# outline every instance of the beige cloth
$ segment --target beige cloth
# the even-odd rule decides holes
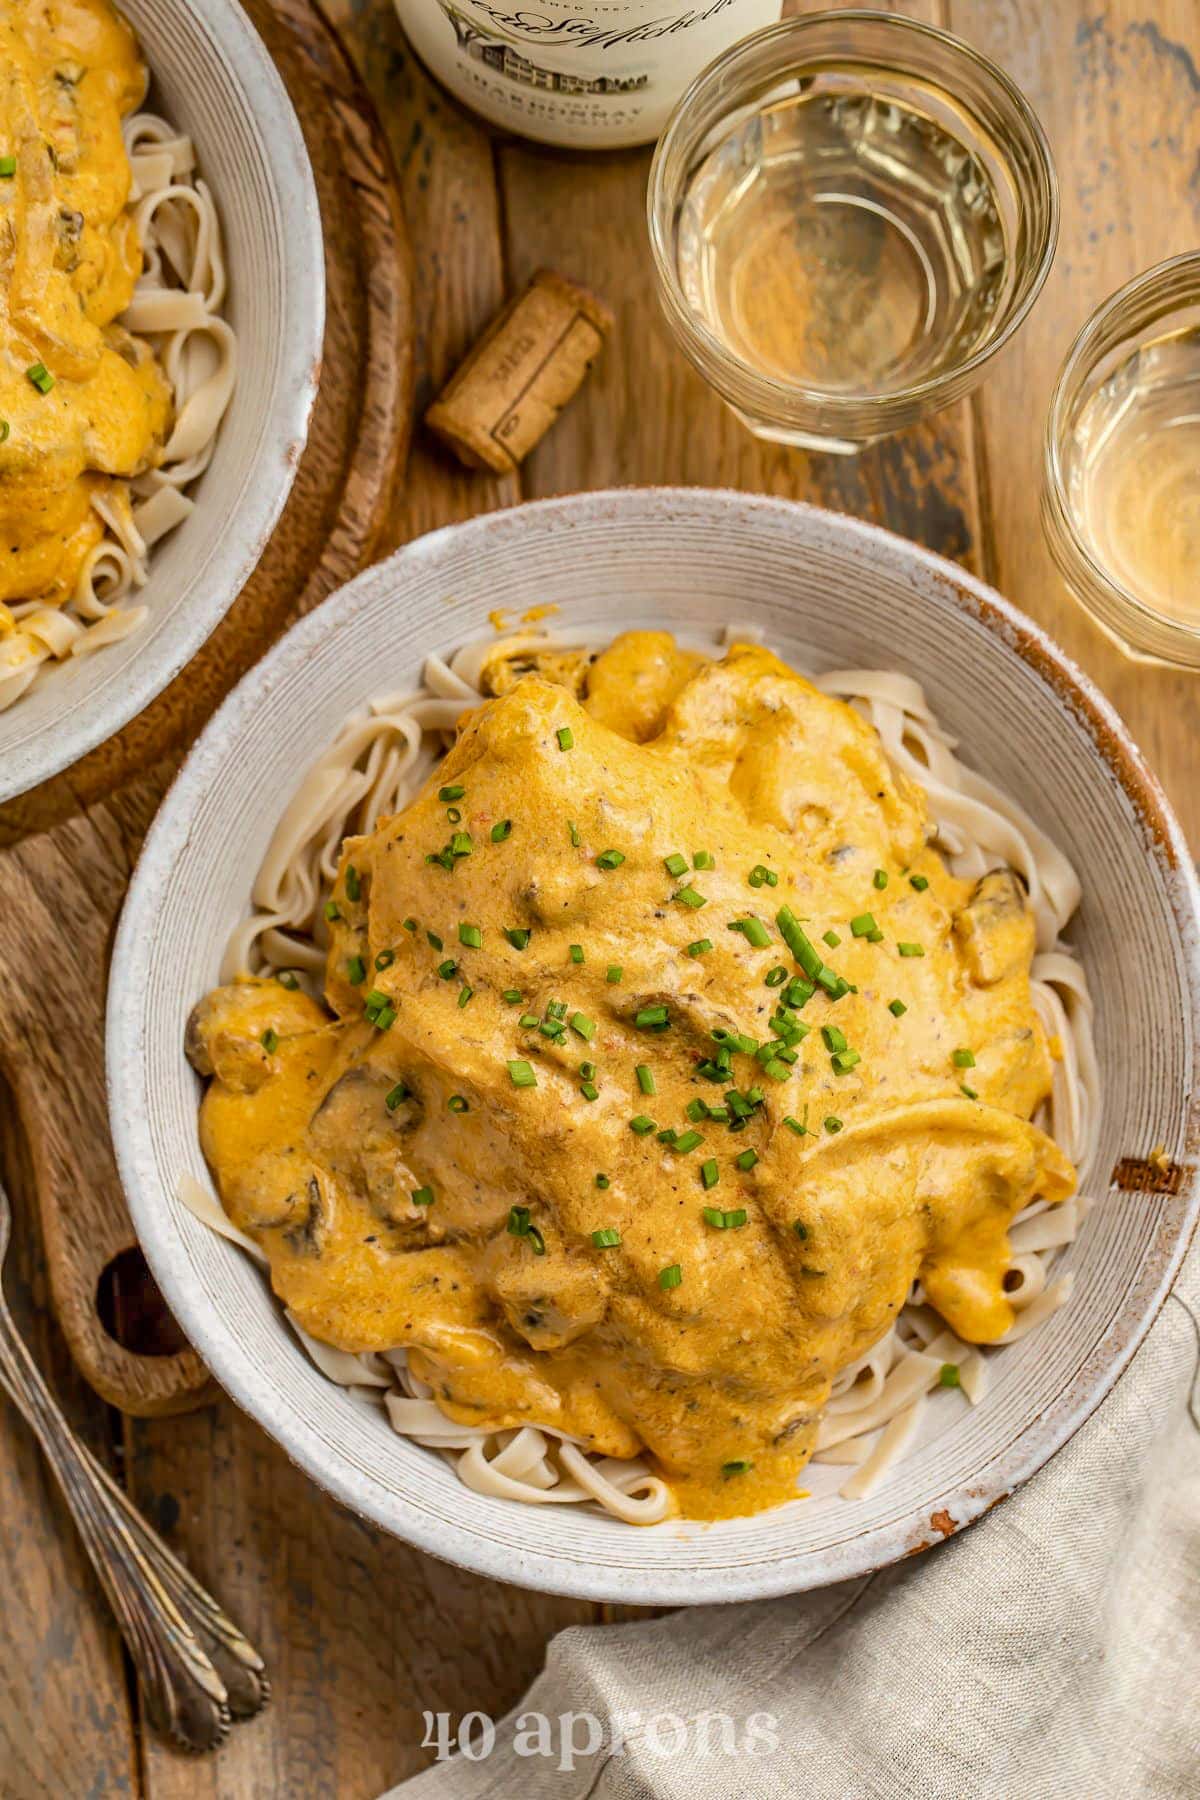
[[[692,1610],[642,1624],[572,1628],[553,1640],[545,1671],[513,1715],[497,1724],[495,1749],[478,1763],[456,1756],[395,1789],[385,1800],[843,1800],[1178,1800],[1200,1791],[1200,1249],[1196,1248],[1131,1368],[1095,1415],[1038,1476],[961,1537],[889,1571],[804,1596],[735,1607]],[[703,1753],[703,1737],[693,1722],[684,1748],[635,1728],[620,1754],[606,1747],[564,1769],[562,1754],[516,1755],[513,1732],[522,1713],[565,1713],[675,1715],[694,1722],[708,1708],[735,1720],[739,1754]],[[779,1748],[753,1756],[745,1750],[746,1717],[754,1712],[776,1716]],[[579,1724],[568,1733],[582,1745],[589,1733]]]

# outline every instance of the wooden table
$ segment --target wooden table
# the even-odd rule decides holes
[[[1055,270],[1014,350],[977,396],[930,423],[851,461],[758,445],[711,396],[667,339],[653,300],[642,214],[648,154],[573,158],[493,139],[430,82],[407,50],[387,0],[330,0],[327,8],[367,78],[390,135],[418,262],[418,403],[425,403],[501,300],[543,262],[584,279],[616,308],[618,328],[586,391],[512,480],[465,474],[420,435],[391,517],[391,542],[523,498],[619,483],[723,484],[804,498],[874,519],[967,565],[1040,620],[1099,682],[1129,722],[1196,842],[1200,842],[1200,783],[1194,779],[1200,683],[1126,662],[1070,601],[1047,558],[1038,521],[1039,442],[1049,386],[1068,343],[1090,307],[1132,274],[1200,239],[1200,14],[1193,0],[914,0],[899,9],[949,27],[996,58],[1028,93],[1049,131],[1063,188],[1063,233]],[[30,1211],[27,1154],[7,1104],[0,1105],[0,1151],[19,1217],[8,1287],[20,1320],[80,1429],[265,1653],[274,1679],[275,1703],[214,1759],[188,1762],[143,1733],[120,1644],[30,1437],[10,1413],[0,1419],[0,1792],[8,1800],[145,1795],[154,1800],[366,1800],[431,1760],[421,1743],[421,1710],[503,1712],[540,1668],[548,1638],[567,1625],[596,1622],[607,1609],[519,1592],[454,1570],[371,1530],[325,1499],[231,1403],[176,1420],[123,1421],[81,1386],[49,1316]]]

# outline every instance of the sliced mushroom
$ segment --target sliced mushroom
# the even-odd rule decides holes
[[[955,917],[954,929],[962,946],[966,965],[976,985],[988,987],[1027,969],[1034,949],[1035,928],[1024,890],[1016,876],[1009,870],[995,870],[983,876],[976,884],[969,902]]]

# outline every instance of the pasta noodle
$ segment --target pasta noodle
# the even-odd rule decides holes
[[[221,978],[291,969],[318,995],[325,962],[324,902],[334,879],[341,841],[408,803],[449,741],[461,716],[480,702],[487,663],[522,652],[590,650],[589,640],[527,634],[466,645],[449,659],[428,658],[421,688],[383,695],[345,727],[334,744],[313,764],[281,817],[252,889],[252,911],[229,940]],[[972,880],[1001,864],[1018,870],[1028,889],[1040,946],[1030,974],[1033,999],[1056,1056],[1052,1095],[1039,1119],[1087,1179],[1094,1156],[1100,1097],[1086,974],[1060,938],[1081,896],[1071,865],[1011,800],[960,762],[915,681],[894,672],[854,670],[817,676],[816,686],[853,704],[876,730],[893,764],[925,789],[939,848],[953,874]],[[918,1282],[896,1323],[862,1358],[839,1373],[823,1411],[813,1461],[851,1467],[839,1491],[848,1500],[866,1498],[912,1444],[933,1390],[955,1386],[972,1406],[986,1398],[990,1355],[956,1337],[927,1305]],[[394,1382],[382,1401],[393,1429],[452,1460],[460,1479],[479,1492],[532,1504],[597,1503],[616,1518],[644,1525],[668,1516],[672,1503],[668,1487],[643,1461],[589,1458],[574,1441],[541,1426],[502,1430],[456,1424],[442,1414],[399,1350],[386,1354]],[[1072,1274],[1051,1277],[1054,1260],[1072,1242],[1090,1207],[1083,1194],[1056,1207],[1035,1201],[1013,1221],[1006,1291],[1017,1317],[1002,1343],[1017,1343],[1070,1298]],[[336,1382],[379,1390],[380,1358],[350,1358],[299,1334],[319,1368]],[[209,1194],[189,1176],[180,1197],[206,1222],[241,1242]],[[726,632],[727,640],[746,641],[747,632]]]
[[[174,390],[175,420],[158,466],[128,481],[99,482],[91,502],[105,533],[83,561],[75,588],[60,608],[31,601],[0,608],[0,712],[15,703],[54,663],[89,655],[136,632],[148,617],[148,607],[131,602],[148,580],[151,549],[192,512],[194,503],[185,491],[207,467],[238,376],[237,336],[223,315],[227,281],[219,218],[212,194],[197,173],[193,143],[159,116],[143,111],[125,121],[124,138],[132,176],[131,203],[142,246],[143,271],[120,325],[150,343]]]

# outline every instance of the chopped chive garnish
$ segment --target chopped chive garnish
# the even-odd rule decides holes
[[[669,1024],[669,1013],[666,1004],[657,1004],[639,1009],[635,1016],[635,1028],[656,1030],[664,1028]]]
[[[447,958],[440,963],[437,968],[437,972],[440,977],[445,980],[451,979],[457,971],[457,964],[455,960]]]
[[[806,1224],[801,1221],[796,1221],[793,1225],[793,1230],[796,1236],[802,1241],[807,1241],[809,1234],[809,1230]]]
[[[810,982],[794,975],[788,983],[781,998],[791,1007],[798,1010],[803,1008],[813,996],[816,987]]]
[[[473,996],[474,990],[468,985],[464,984],[460,989],[458,997],[457,1004],[460,1009],[465,1008]]]
[[[326,920],[332,922],[341,918],[340,908],[335,901],[331,899],[325,903],[323,910]]]
[[[707,1191],[711,1189],[719,1182],[719,1168],[716,1160],[709,1158],[701,1166],[700,1173],[702,1184]]]
[[[507,1066],[513,1086],[520,1088],[536,1087],[537,1083],[536,1075],[530,1063],[525,1059],[508,1060]]]
[[[689,885],[677,891],[673,897],[675,901],[692,910],[699,910],[708,903],[706,898]]]
[[[754,1149],[748,1148],[735,1158],[736,1166],[743,1171],[749,1171],[755,1166],[758,1160],[758,1154]]]
[[[623,968],[619,965],[611,965],[607,968],[606,975],[606,980],[607,984],[616,985],[621,982],[623,975]]]
[[[594,1037],[596,1030],[596,1024],[591,1018],[580,1012],[576,1012],[571,1015],[569,1022],[571,1029],[580,1037],[588,1042]]]
[[[452,856],[457,857],[468,855],[473,851],[473,841],[469,833],[455,830],[451,838],[449,848]]]
[[[706,1103],[702,1098],[697,1097],[690,1101],[685,1109],[687,1117],[694,1122],[698,1122],[709,1115],[709,1109]]]
[[[842,941],[840,936],[835,930],[831,929],[823,933],[823,940],[829,947],[834,948],[838,947]]]
[[[579,1074],[582,1079],[587,1080],[593,1079],[596,1073],[596,1068],[595,1064],[589,1061],[583,1061],[579,1066]]]
[[[636,1135],[643,1136],[657,1129],[655,1121],[646,1115],[640,1114],[630,1119],[630,1128]]]
[[[882,869],[875,869],[873,876],[873,886],[879,892],[887,888],[888,882],[888,873]]]
[[[464,785],[460,784],[445,785],[439,789],[438,796],[439,801],[446,803],[453,802],[464,797],[466,790]]]
[[[511,819],[505,819],[497,822],[491,827],[490,836],[490,841],[494,843],[504,842],[510,836],[513,828],[513,823]]]
[[[577,964],[581,964],[585,961],[584,952],[582,946],[578,944],[571,944],[569,947],[569,956],[572,963]]]
[[[677,878],[686,873],[688,867],[686,858],[677,852],[663,858],[664,866],[668,874]]]
[[[939,1385],[946,1388],[957,1388],[961,1386],[959,1367],[952,1363],[943,1363],[939,1371]]]
[[[658,1276],[658,1284],[663,1291],[676,1288],[682,1284],[682,1270],[680,1264],[676,1263],[661,1269]]]
[[[952,1061],[955,1066],[961,1068],[968,1068],[976,1066],[976,1059],[972,1051],[967,1048],[958,1048],[952,1054]]]
[[[877,930],[877,925],[872,912],[866,912],[857,916],[850,921],[850,929],[853,937],[868,937]]]
[[[841,1131],[843,1127],[843,1122],[839,1117],[831,1115],[826,1117],[823,1122],[825,1130],[829,1133],[834,1134]]]
[[[726,1477],[733,1477],[748,1472],[754,1466],[752,1461],[743,1459],[729,1460],[722,1465],[722,1475]]]
[[[902,942],[897,945],[899,955],[903,958],[923,957],[925,953],[922,945],[909,942]]]
[[[777,1081],[784,1081],[789,1078],[791,1071],[787,1062],[777,1057],[763,1064],[763,1072],[771,1079]]]
[[[269,1028],[261,1034],[261,1042],[268,1055],[273,1054],[278,1047],[279,1039],[277,1032],[273,1028]]]
[[[530,1013],[524,1013],[520,1018],[518,1023],[521,1028],[527,1029],[531,1029],[535,1027],[539,1024],[539,1020],[536,1014]]]
[[[380,989],[372,988],[366,995],[364,1001],[364,1008],[369,1015],[373,1010],[377,1011],[389,1003],[387,997]]]
[[[403,929],[411,933],[415,933],[417,929],[417,921],[411,917],[407,917],[402,923]]]
[[[513,948],[519,951],[524,951],[530,940],[531,932],[526,929],[504,928],[503,935]]]
[[[366,979],[366,966],[362,958],[356,955],[347,960],[347,976],[351,985],[360,985]]]
[[[563,726],[556,731],[556,738],[560,751],[567,751],[574,746],[573,730],[568,726]]]
[[[790,908],[785,906],[780,909],[776,916],[776,923],[789,949],[807,976],[814,980],[823,965],[821,957],[803,931]]]
[[[960,1084],[960,1089],[964,1096],[970,1100],[974,1101],[978,1101],[979,1097],[977,1091],[965,1084]]]
[[[466,924],[460,923],[458,930],[458,937],[461,944],[467,947],[480,948],[482,944],[482,933],[479,927],[472,924]]]
[[[624,854],[618,850],[610,848],[599,853],[595,859],[596,866],[605,870],[612,870],[623,864],[626,859]]]
[[[294,970],[285,969],[278,972],[277,979],[280,985],[291,991],[298,990],[300,983],[297,975]]]
[[[538,1028],[541,1034],[555,1042],[565,1036],[566,1026],[562,1021],[556,1018],[549,1018],[540,1022]]]
[[[426,934],[427,941],[432,948],[439,951],[444,947],[442,937],[427,929]]]
[[[897,998],[889,1002],[888,1010],[897,1018],[903,1016],[908,1010],[906,1004],[901,1000]]]
[[[589,1079],[582,1082],[580,1092],[585,1099],[590,1102],[594,1102],[599,1097],[599,1091],[594,1082]]]
[[[826,1047],[830,1052],[845,1050],[847,1046],[847,1041],[843,1032],[837,1026],[823,1026],[820,1031]]]
[[[418,1206],[431,1206],[435,1201],[434,1190],[429,1186],[424,1186],[414,1191],[410,1196],[412,1204]]]
[[[513,1004],[521,1004],[523,997],[521,990],[513,989],[503,990],[502,997],[506,1003]]]
[[[604,1228],[592,1232],[591,1239],[594,1246],[599,1249],[606,1249],[619,1246],[621,1242],[621,1233],[614,1228]]]
[[[909,878],[910,886],[916,891],[921,892],[925,891],[929,886],[928,878],[923,875],[914,875]]]
[[[606,1173],[598,1172],[594,1179],[594,1183],[597,1189],[606,1190],[610,1187],[610,1179]]]
[[[385,1097],[385,1107],[390,1112],[394,1112],[409,1095],[409,1090],[403,1082],[398,1082],[388,1093]]]
[[[579,847],[581,840],[578,828],[573,822],[568,822],[568,832],[570,841],[573,847]]]
[[[705,1207],[702,1211],[702,1216],[709,1225],[720,1230],[740,1228],[746,1224],[748,1215],[745,1209],[724,1210]]]
[[[55,378],[46,368],[43,362],[37,362],[25,370],[29,381],[44,395],[49,393],[55,384]]]
[[[687,948],[687,953],[690,957],[697,958],[711,951],[713,947],[712,941],[706,938],[692,942]]]
[[[831,1064],[835,1073],[840,1074],[847,1073],[861,1061],[861,1053],[853,1049],[846,1049],[837,1052],[831,1058]]]
[[[527,1234],[532,1223],[530,1209],[522,1205],[513,1205],[510,1210],[507,1226],[508,1233],[515,1236],[523,1236]]]
[[[379,971],[385,970],[395,962],[395,951],[388,949],[379,953],[374,960],[374,968]]]
[[[351,865],[346,869],[345,886],[347,897],[353,902],[358,902],[361,897],[361,882],[359,874],[355,866]]]
[[[784,1117],[782,1123],[795,1134],[799,1136],[804,1136],[808,1134],[806,1125],[789,1115]]]
[[[716,867],[715,860],[709,851],[701,849],[693,852],[692,863],[695,870],[710,870]]]
[[[765,985],[772,989],[782,986],[787,981],[787,968],[782,965],[777,965],[767,972],[765,979]]]
[[[462,814],[460,810],[456,807],[450,807],[447,811],[447,818],[450,823],[456,825],[461,822]]]
[[[567,1011],[566,1003],[552,998],[546,1005],[546,1014],[553,1019],[565,1019]]]
[[[465,1097],[460,1094],[455,1094],[450,1096],[447,1103],[449,1111],[456,1114],[466,1113],[469,1109],[469,1105]]]
[[[652,1095],[656,1093],[656,1083],[652,1069],[647,1065],[637,1065],[635,1071],[638,1084],[642,1093]]]
[[[376,1029],[382,1032],[390,1029],[396,1018],[395,1008],[388,1002],[376,1013],[372,1021]]]
[[[702,1135],[693,1130],[689,1130],[676,1137],[673,1148],[680,1154],[688,1154],[693,1150],[701,1146],[704,1141]]]
[[[882,942],[884,938],[884,932],[877,928],[867,934],[867,942],[874,943]]]
[[[708,1105],[707,1110],[707,1115],[713,1122],[728,1124],[730,1120],[729,1108],[724,1103],[716,1105]]]
[[[17,159],[15,155],[8,154],[0,157],[0,178],[9,179],[15,176],[17,168]]]
[[[657,1132],[657,1141],[669,1146],[674,1147],[679,1134],[672,1128],[667,1127]]]
[[[740,932],[754,948],[767,948],[771,941],[769,932],[760,919],[753,915],[749,915],[731,923],[729,928]]]

